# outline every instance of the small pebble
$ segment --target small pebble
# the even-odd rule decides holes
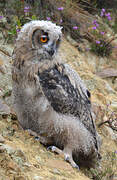
[[[53,171],[53,175],[54,174],[60,175],[61,174],[59,170],[55,168],[56,169],[53,169],[52,173]]]
[[[1,134],[0,136],[0,143],[4,143],[5,141],[5,140]]]
[[[6,150],[5,149],[3,146],[0,146],[0,153],[2,153]]]
[[[44,180],[44,178],[40,176],[34,176],[34,180]]]

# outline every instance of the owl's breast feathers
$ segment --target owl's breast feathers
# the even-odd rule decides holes
[[[91,111],[90,93],[86,88],[79,76],[69,65],[64,64],[57,64],[52,67],[42,72],[39,71],[38,73],[43,92],[49,101],[54,110],[59,113],[65,114],[72,115],[79,118],[87,129],[92,133],[95,138],[96,136],[96,132],[95,127],[92,116]]]

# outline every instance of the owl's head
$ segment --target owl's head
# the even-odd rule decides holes
[[[44,21],[34,20],[24,25],[20,32],[18,36],[17,41],[19,44],[23,44],[24,46],[29,51],[33,50],[39,59],[39,60],[46,59],[53,59],[53,58],[57,51],[59,47],[61,41],[62,33],[61,31],[62,27],[58,26],[55,24],[49,21]]]

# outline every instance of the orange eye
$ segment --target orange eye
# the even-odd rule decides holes
[[[42,35],[40,39],[40,40],[42,43],[46,43],[48,41],[48,37],[46,35]]]

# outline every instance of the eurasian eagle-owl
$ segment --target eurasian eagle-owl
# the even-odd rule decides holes
[[[93,122],[90,98],[90,94],[88,90],[83,83],[79,76],[69,65],[64,63],[63,60],[60,60],[59,53],[57,54],[58,49],[60,44],[62,35],[61,29],[62,28],[48,21],[32,21],[24,25],[19,33],[15,46],[13,54],[13,66],[12,70],[13,90],[13,100],[15,110],[20,124],[24,129],[28,129],[34,132],[38,135],[40,140],[43,144],[48,145],[51,150],[60,153],[64,154],[65,159],[70,162],[72,166],[78,168],[79,163],[87,160],[90,161],[98,157],[99,153],[99,142],[98,135],[96,131],[94,122]]]

